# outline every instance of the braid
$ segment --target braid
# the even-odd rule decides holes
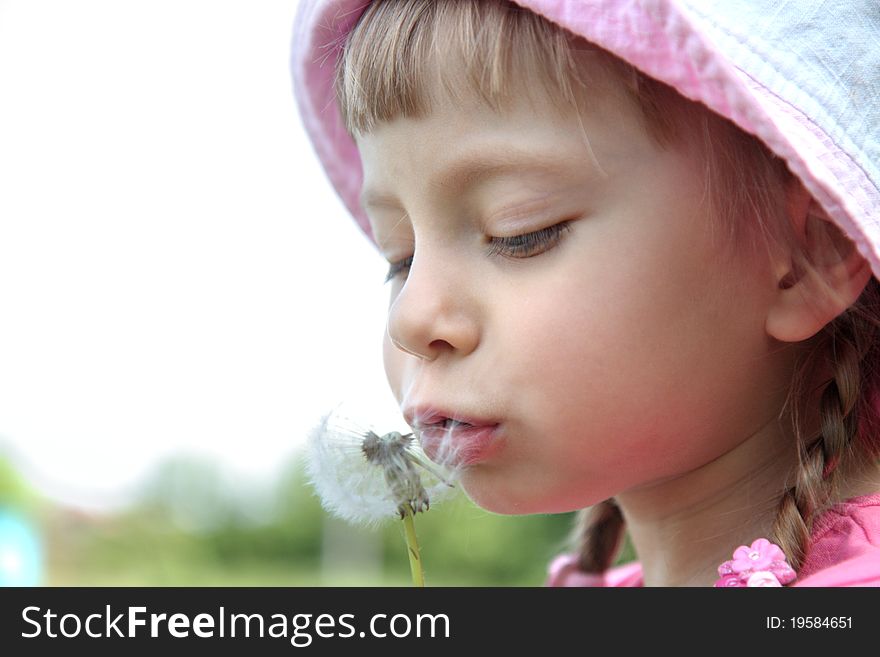
[[[615,502],[610,499],[578,512],[574,538],[577,544],[578,568],[587,573],[601,573],[608,569],[617,554],[623,535],[624,521],[621,511]]]
[[[813,371],[813,364],[822,358],[830,358],[833,377],[819,385],[824,387],[819,402],[819,433],[804,437],[797,419],[798,413],[796,406],[793,417],[798,459],[793,485],[785,490],[780,501],[772,532],[774,539],[785,552],[792,567],[797,570],[802,564],[807,552],[813,520],[836,498],[841,480],[841,464],[871,453],[870,445],[860,443],[859,432],[860,422],[871,426],[875,421],[868,394],[862,394],[874,377],[874,372],[867,368],[877,360],[877,320],[871,317],[872,311],[876,312],[880,291],[877,280],[872,279],[857,303],[825,327],[808,354],[806,362],[796,373],[792,391],[800,391],[806,374]],[[868,434],[863,434],[864,441],[873,438]]]

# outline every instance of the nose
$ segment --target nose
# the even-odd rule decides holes
[[[438,252],[430,254],[424,251],[414,257],[406,281],[390,307],[387,328],[390,340],[398,349],[424,360],[433,361],[444,353],[456,353],[464,355],[474,350],[479,342],[479,328],[476,313],[475,298],[467,281],[465,272],[458,263]]]

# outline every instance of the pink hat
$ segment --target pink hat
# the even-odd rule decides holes
[[[784,160],[831,217],[855,243],[880,279],[880,14],[876,0],[801,0],[797,2],[758,0],[514,0],[519,4],[600,46],[759,137]],[[363,231],[373,239],[367,218],[358,200],[363,180],[359,153],[343,124],[333,92],[334,66],[346,36],[370,2],[366,0],[301,0],[293,36],[292,67],[295,91],[303,121],[331,181]]]

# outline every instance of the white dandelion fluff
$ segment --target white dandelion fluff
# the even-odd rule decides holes
[[[338,407],[321,419],[311,432],[307,445],[306,469],[309,479],[318,494],[325,509],[349,522],[366,525],[376,525],[387,520],[403,516],[406,506],[413,513],[425,510],[431,505],[448,498],[453,490],[454,472],[430,463],[411,433],[378,431],[355,420]]]

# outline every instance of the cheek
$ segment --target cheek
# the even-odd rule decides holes
[[[618,265],[617,269],[604,269],[600,261],[593,259],[595,267],[574,266],[565,268],[565,277],[552,281],[543,281],[533,289],[520,287],[510,306],[513,310],[505,315],[503,331],[506,336],[505,352],[518,354],[515,375],[522,375],[523,390],[535,389],[535,383],[541,382],[538,388],[551,395],[576,395],[592,382],[622,376],[621,366],[626,363],[639,332],[645,330],[646,308],[639,296],[638,287],[631,284],[631,277]],[[527,313],[522,310],[522,298],[529,299]],[[592,284],[598,278],[602,279],[598,284]]]
[[[695,272],[705,271],[680,256],[673,260],[657,249],[643,253],[641,259],[618,259],[616,266],[597,252],[587,260],[591,266],[573,265],[563,280],[530,295],[529,313],[519,313],[515,323],[508,324],[513,349],[524,360],[506,372],[514,379],[510,388],[519,391],[525,417],[534,418],[539,434],[559,436],[552,441],[545,438],[546,446],[558,446],[560,455],[581,448],[587,453],[601,453],[602,469],[633,464],[625,454],[643,454],[656,465],[681,446],[677,437],[691,434],[697,421],[693,408],[710,410],[714,399],[730,397],[722,382],[729,381],[734,372],[725,367],[729,356],[713,342],[720,334],[738,337],[730,319],[715,312],[712,291]],[[563,437],[581,436],[581,441],[566,442]],[[611,436],[616,449],[608,449]]]

